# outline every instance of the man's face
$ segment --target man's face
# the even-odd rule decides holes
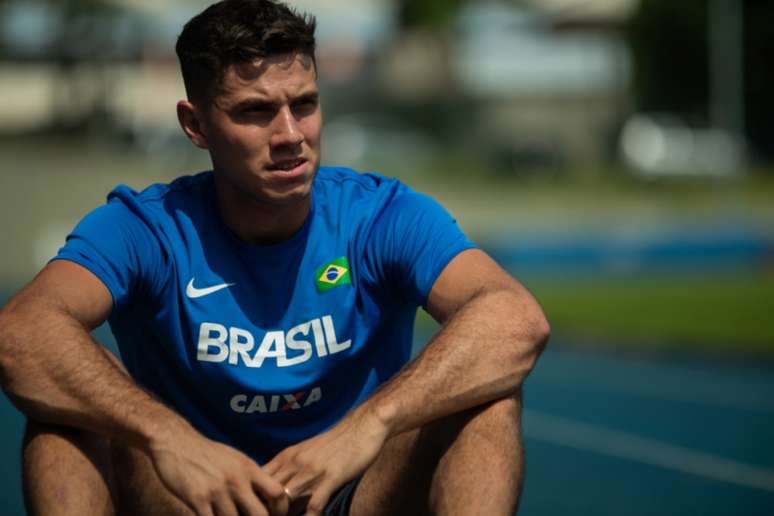
[[[312,181],[320,164],[320,141],[321,119],[315,68],[311,58],[301,54],[288,54],[231,66],[227,69],[218,92],[205,112],[202,127],[218,181],[229,194],[244,195],[259,203],[278,204],[291,204],[308,199]]]

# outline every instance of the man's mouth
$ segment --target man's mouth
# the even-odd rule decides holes
[[[296,158],[292,159],[277,161],[272,163],[267,167],[269,170],[276,171],[290,172],[304,164],[307,160],[303,158]]]

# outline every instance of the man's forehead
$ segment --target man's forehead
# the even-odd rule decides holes
[[[220,85],[218,96],[225,97],[249,93],[256,93],[270,96],[277,93],[297,93],[302,90],[316,89],[316,70],[312,58],[303,54],[296,53],[260,58],[247,62],[232,64],[226,69]]]

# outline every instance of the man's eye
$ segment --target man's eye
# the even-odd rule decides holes
[[[305,99],[294,103],[294,109],[303,111],[307,110],[311,110],[315,108],[317,104],[317,101],[313,99]]]

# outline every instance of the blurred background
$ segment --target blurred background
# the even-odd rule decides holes
[[[317,15],[319,76],[324,108],[323,162],[379,171],[435,196],[455,215],[465,232],[531,289],[545,308],[554,330],[551,347],[525,387],[525,429],[529,469],[522,514],[774,514],[774,349],[774,3],[764,0],[325,0],[288,3]],[[119,182],[138,188],[209,168],[208,156],[186,141],[176,122],[175,102],[185,96],[173,47],[183,23],[210,3],[202,0],[0,0],[0,283],[0,304],[25,283],[57,252],[69,230]],[[19,441],[24,420],[4,398],[1,403],[0,513],[23,514],[19,484]],[[435,326],[422,313],[417,322],[418,347]],[[98,338],[112,346],[109,331],[102,328]]]

